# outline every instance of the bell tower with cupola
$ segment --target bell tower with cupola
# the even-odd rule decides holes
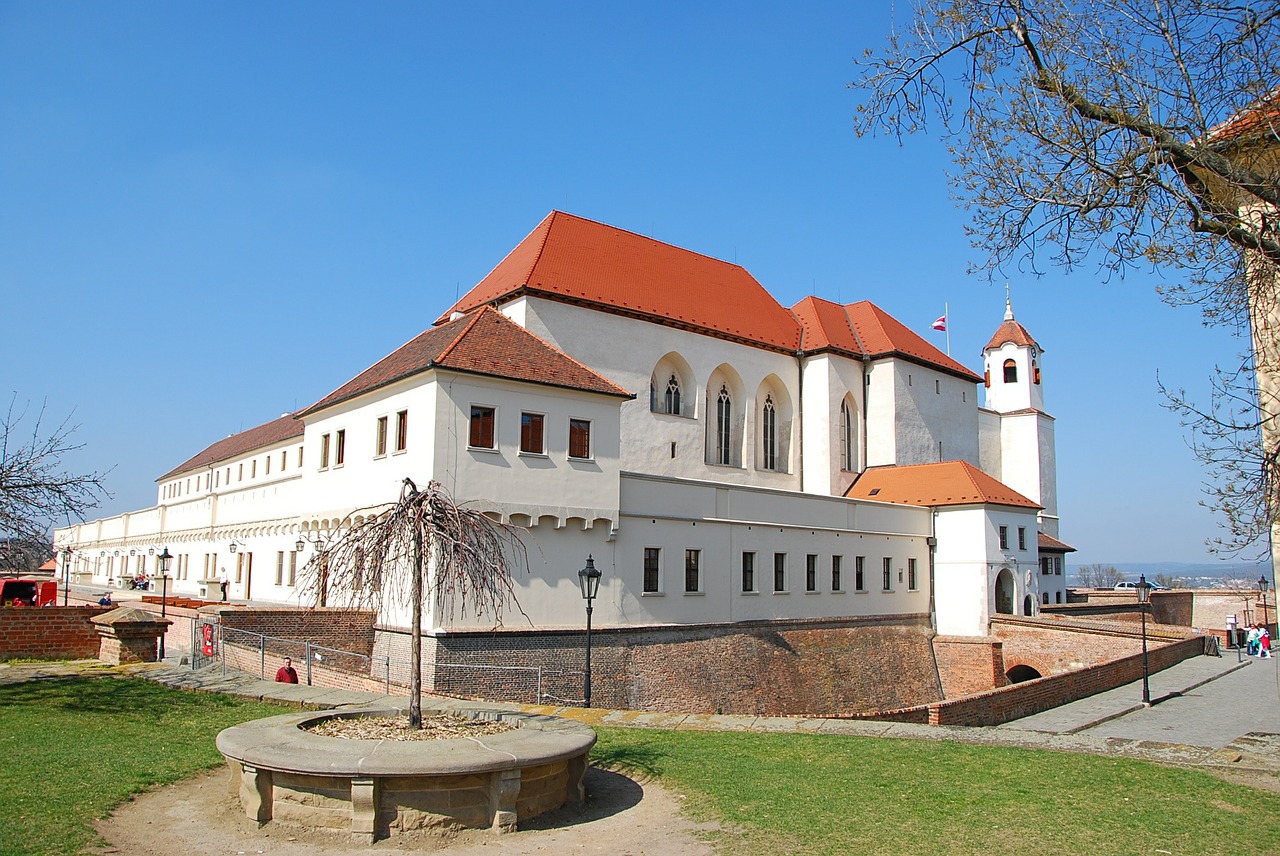
[[[1042,411],[1044,406],[1040,358],[1043,350],[1023,326],[1015,320],[1010,301],[1007,297],[1005,314],[1003,321],[984,349],[984,381],[986,388],[986,407],[1001,414],[1030,409]]]
[[[1059,530],[1056,497],[1056,456],[1054,434],[1054,418],[1044,411],[1042,360],[1043,349],[1015,317],[1008,297],[1003,321],[983,350],[984,365],[985,405],[979,412],[980,457],[983,470],[1042,506],[1040,530],[1056,538]]]

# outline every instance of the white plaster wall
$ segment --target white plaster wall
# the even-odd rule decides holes
[[[977,392],[974,383],[905,360],[892,360],[894,364],[895,406],[894,424],[897,434],[894,464],[905,465],[955,460],[963,460],[979,466],[977,407]]]
[[[833,354],[822,354],[806,359],[804,369],[804,440],[803,451],[804,481],[803,488],[806,492],[842,495],[863,468],[865,434],[863,392],[863,363]],[[840,406],[848,397],[852,424],[852,467],[848,470],[842,469],[840,431]]]
[[[937,552],[935,557],[937,622],[939,634],[986,635],[990,618],[995,612],[995,583],[1001,568],[1009,567],[1014,581],[1014,612],[1023,615],[1024,597],[1030,593],[1038,608],[1040,603],[1036,516],[1034,510],[1022,510],[1001,506],[950,506],[936,509]],[[1010,548],[1002,550],[999,545],[999,525],[1008,526]],[[1017,536],[1019,526],[1026,529],[1026,550],[1019,550]]]
[[[864,403],[867,413],[866,467],[894,464],[898,462],[898,444],[899,434],[895,426],[897,412],[896,391],[898,387],[895,376],[898,367],[895,360],[879,360],[869,364],[866,369],[864,391]]]
[[[787,450],[785,472],[759,470],[759,408],[755,396],[765,378],[776,374],[795,413],[799,412],[799,368],[795,356],[730,342],[674,328],[538,298],[522,298],[502,308],[509,317],[637,396],[623,405],[621,416],[621,462],[624,470],[790,489],[799,489],[799,425],[787,426],[792,439]],[[741,378],[741,394],[734,399],[735,412],[744,417],[742,467],[726,467],[706,464],[707,384],[715,369],[725,363]],[[682,391],[694,407],[692,417],[655,414],[649,410],[649,388],[653,368],[667,353],[676,352],[691,366],[694,388]],[[671,456],[671,443],[676,443],[676,457]]]

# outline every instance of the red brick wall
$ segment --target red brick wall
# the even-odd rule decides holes
[[[1137,623],[1126,620],[1116,620],[1116,616],[1100,616],[1089,618],[1063,617],[1026,617],[1001,615],[991,622],[992,634],[1002,641],[1005,671],[1022,664],[1034,669],[1042,676],[1057,674],[1107,662],[1140,652],[1141,640]],[[1148,623],[1148,636],[1156,644],[1182,639],[1187,635],[1186,629]]]
[[[89,619],[109,611],[115,607],[70,607],[52,606],[42,608],[0,607],[0,659],[79,659],[96,658],[99,650],[99,636]]]
[[[837,622],[775,622],[746,625],[604,630],[593,634],[593,704],[601,707],[680,712],[714,712],[769,715],[858,712],[910,706],[942,697],[925,617]],[[441,692],[533,702],[538,674],[548,701],[581,702],[585,642],[581,632],[506,631],[499,633],[455,633],[424,640],[425,689]],[[380,641],[379,658],[386,651],[396,664],[407,663],[407,637],[388,630]],[[485,668],[497,665],[528,668],[526,672]],[[451,669],[442,664],[474,664],[474,669]]]
[[[943,691],[943,697],[949,699],[965,696],[1003,686],[1008,684],[1004,662],[1002,641],[994,637],[940,636],[934,638],[933,646]]]
[[[219,619],[224,631],[239,631],[283,639],[308,640],[315,645],[367,656],[372,653],[374,641],[374,612],[339,609],[292,608],[252,608],[229,608],[218,610]]]

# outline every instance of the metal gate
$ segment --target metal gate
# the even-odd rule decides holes
[[[220,661],[222,640],[221,635],[221,625],[217,622],[204,617],[192,617],[192,644],[191,663],[193,669],[200,669]]]

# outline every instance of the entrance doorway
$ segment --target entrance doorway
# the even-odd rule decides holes
[[[1014,580],[1011,572],[1008,568],[1004,568],[999,572],[995,585],[995,604],[996,612],[1000,614],[1014,614]]]

